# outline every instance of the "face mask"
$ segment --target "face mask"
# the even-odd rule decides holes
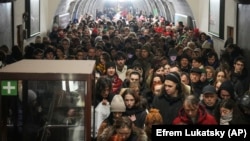
[[[171,61],[175,61],[177,57],[178,56],[170,56],[170,59]]]
[[[133,56],[133,54],[129,54],[127,55],[130,60]]]

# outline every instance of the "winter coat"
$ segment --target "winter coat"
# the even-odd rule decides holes
[[[136,127],[133,127],[131,133],[130,137],[125,141],[147,141],[147,136],[144,130]],[[97,141],[108,141],[111,137],[112,136],[116,134],[116,133],[115,129],[116,130],[114,126],[111,126],[107,128],[103,131],[103,133],[97,137]]]
[[[134,108],[128,109],[127,107],[125,114],[123,115],[128,116],[134,115],[136,116],[136,120],[134,121],[134,125],[142,129],[143,129],[145,120],[147,113],[145,109],[139,108]]]
[[[181,108],[183,104],[183,96],[179,95],[177,96],[179,97],[171,97],[165,92],[162,93],[164,94],[157,96],[155,96],[152,104],[153,108],[159,109],[161,116],[162,114],[163,120],[163,124],[172,124],[173,120],[178,116],[178,112]]]
[[[121,80],[117,74],[116,74],[112,77],[108,77],[111,79],[112,83],[112,89],[111,93],[116,94],[118,94],[119,93],[121,88],[122,88],[123,81]]]
[[[196,122],[197,123],[193,123],[191,119],[189,118],[184,110],[184,108],[180,108],[182,109],[180,110],[178,116],[174,119],[173,124],[176,125],[183,125],[181,124],[188,125],[194,124],[203,125],[218,125],[218,123],[213,115],[209,114],[203,106],[199,105],[198,112],[198,118]]]

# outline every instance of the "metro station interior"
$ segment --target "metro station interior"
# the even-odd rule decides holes
[[[11,49],[12,46],[17,45],[24,51],[26,46],[35,41],[37,36],[47,36],[51,31],[54,25],[65,28],[71,23],[77,23],[84,18],[88,17],[94,22],[105,20],[110,20],[114,22],[127,18],[127,25],[134,19],[138,19],[142,20],[146,18],[150,19],[149,24],[160,21],[164,19],[169,22],[174,26],[180,22],[192,29],[198,29],[207,33],[213,41],[215,51],[220,55],[225,49],[225,45],[228,38],[232,38],[234,43],[241,47],[245,55],[247,61],[250,59],[249,38],[250,29],[249,25],[250,21],[250,2],[247,0],[218,0],[198,0],[52,0],[0,0],[0,19],[4,19],[0,24],[0,45],[5,44]],[[95,115],[93,107],[93,97],[92,93],[96,92],[95,86],[96,82],[95,77],[95,61],[80,60],[82,62],[72,63],[67,60],[59,64],[54,60],[45,64],[43,61],[23,60],[0,69],[0,80],[2,88],[0,98],[0,141],[14,141],[18,140],[29,141],[50,141],[54,140],[63,141],[91,141],[96,138]],[[217,29],[218,33],[211,32],[212,19],[209,14],[214,13],[212,5],[214,1],[221,6],[215,6],[215,8],[219,8],[217,20],[220,24]],[[16,89],[14,95],[10,96],[8,92],[3,90],[11,87],[5,86],[13,83]],[[40,19],[37,22],[37,31],[32,32],[30,20]],[[31,17],[30,11],[39,9],[38,15]],[[250,75],[250,66],[247,62],[245,65]],[[72,68],[83,67],[83,71],[79,69],[73,69]],[[32,3],[35,5],[32,10]],[[31,6],[29,10],[26,9]],[[66,65],[70,67],[65,68]]]

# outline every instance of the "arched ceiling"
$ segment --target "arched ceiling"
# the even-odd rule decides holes
[[[56,12],[55,15],[56,16],[61,14],[70,13],[71,17],[71,20],[78,19],[81,15],[85,15],[86,13],[91,14],[95,19],[96,15],[96,10],[102,11],[107,7],[105,6],[113,4],[112,7],[113,9],[118,10],[121,6],[122,4],[126,3],[130,5],[136,11],[146,11],[145,15],[146,14],[149,15],[150,13],[155,16],[159,15],[164,17],[168,20],[173,22],[175,18],[175,14],[180,14],[184,15],[189,16],[193,19],[193,14],[191,9],[186,0],[61,0]]]

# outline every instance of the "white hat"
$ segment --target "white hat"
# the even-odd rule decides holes
[[[117,94],[113,97],[113,98],[111,102],[111,107],[110,111],[113,112],[125,112],[126,111],[126,107],[123,99],[121,95]]]

